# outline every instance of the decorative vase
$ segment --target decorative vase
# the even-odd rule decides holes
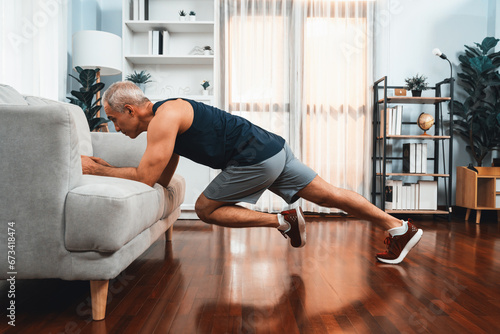
[[[210,56],[211,54],[210,50],[204,50],[204,55],[206,56]]]
[[[145,92],[145,88],[146,84],[144,83],[135,83],[135,85],[139,87],[142,91],[143,93]]]
[[[186,21],[186,16],[179,16],[179,20],[182,21]]]
[[[195,15],[191,15],[189,16],[190,20],[191,21],[196,21],[196,16]]]
[[[421,95],[422,91],[420,90],[412,90],[411,93],[412,91],[412,96],[415,97],[421,97]]]
[[[202,92],[203,96],[208,96],[208,90],[203,90]]]

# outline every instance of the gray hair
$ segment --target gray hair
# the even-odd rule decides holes
[[[103,102],[107,103],[114,111],[122,113],[126,111],[125,105],[128,104],[137,106],[141,106],[145,103],[150,101],[144,94],[140,88],[132,82],[128,81],[114,82],[105,92],[103,96]]]

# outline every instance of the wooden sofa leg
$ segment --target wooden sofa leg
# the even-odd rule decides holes
[[[169,229],[168,228],[166,232],[165,233],[166,237],[166,241],[172,241],[173,229],[173,224]]]
[[[109,281],[107,280],[105,281],[90,281],[91,295],[92,310],[93,320],[101,320],[105,318],[106,307]]]

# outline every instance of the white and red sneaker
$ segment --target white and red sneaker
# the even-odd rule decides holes
[[[285,238],[289,238],[292,246],[297,248],[302,247],[306,244],[306,233],[305,220],[302,209],[299,207],[298,209],[294,209],[281,212],[284,218],[285,222],[289,225],[288,229],[283,231],[279,230]]]
[[[381,262],[391,264],[397,264],[403,261],[403,260],[409,252],[420,240],[423,233],[422,229],[419,229],[409,221],[407,223],[407,230],[403,235],[389,236],[387,237],[384,242],[387,246],[387,250],[383,253],[379,253],[376,255],[376,259]]]

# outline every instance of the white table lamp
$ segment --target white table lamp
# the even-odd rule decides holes
[[[84,69],[93,69],[98,68],[101,70],[97,74],[97,83],[99,83],[101,75],[106,76],[122,74],[122,42],[121,37],[107,32],[90,30],[84,30],[74,34],[72,38],[72,64],[74,69],[78,66]],[[100,99],[100,92],[97,92],[97,99]],[[100,117],[100,111],[96,116]]]

